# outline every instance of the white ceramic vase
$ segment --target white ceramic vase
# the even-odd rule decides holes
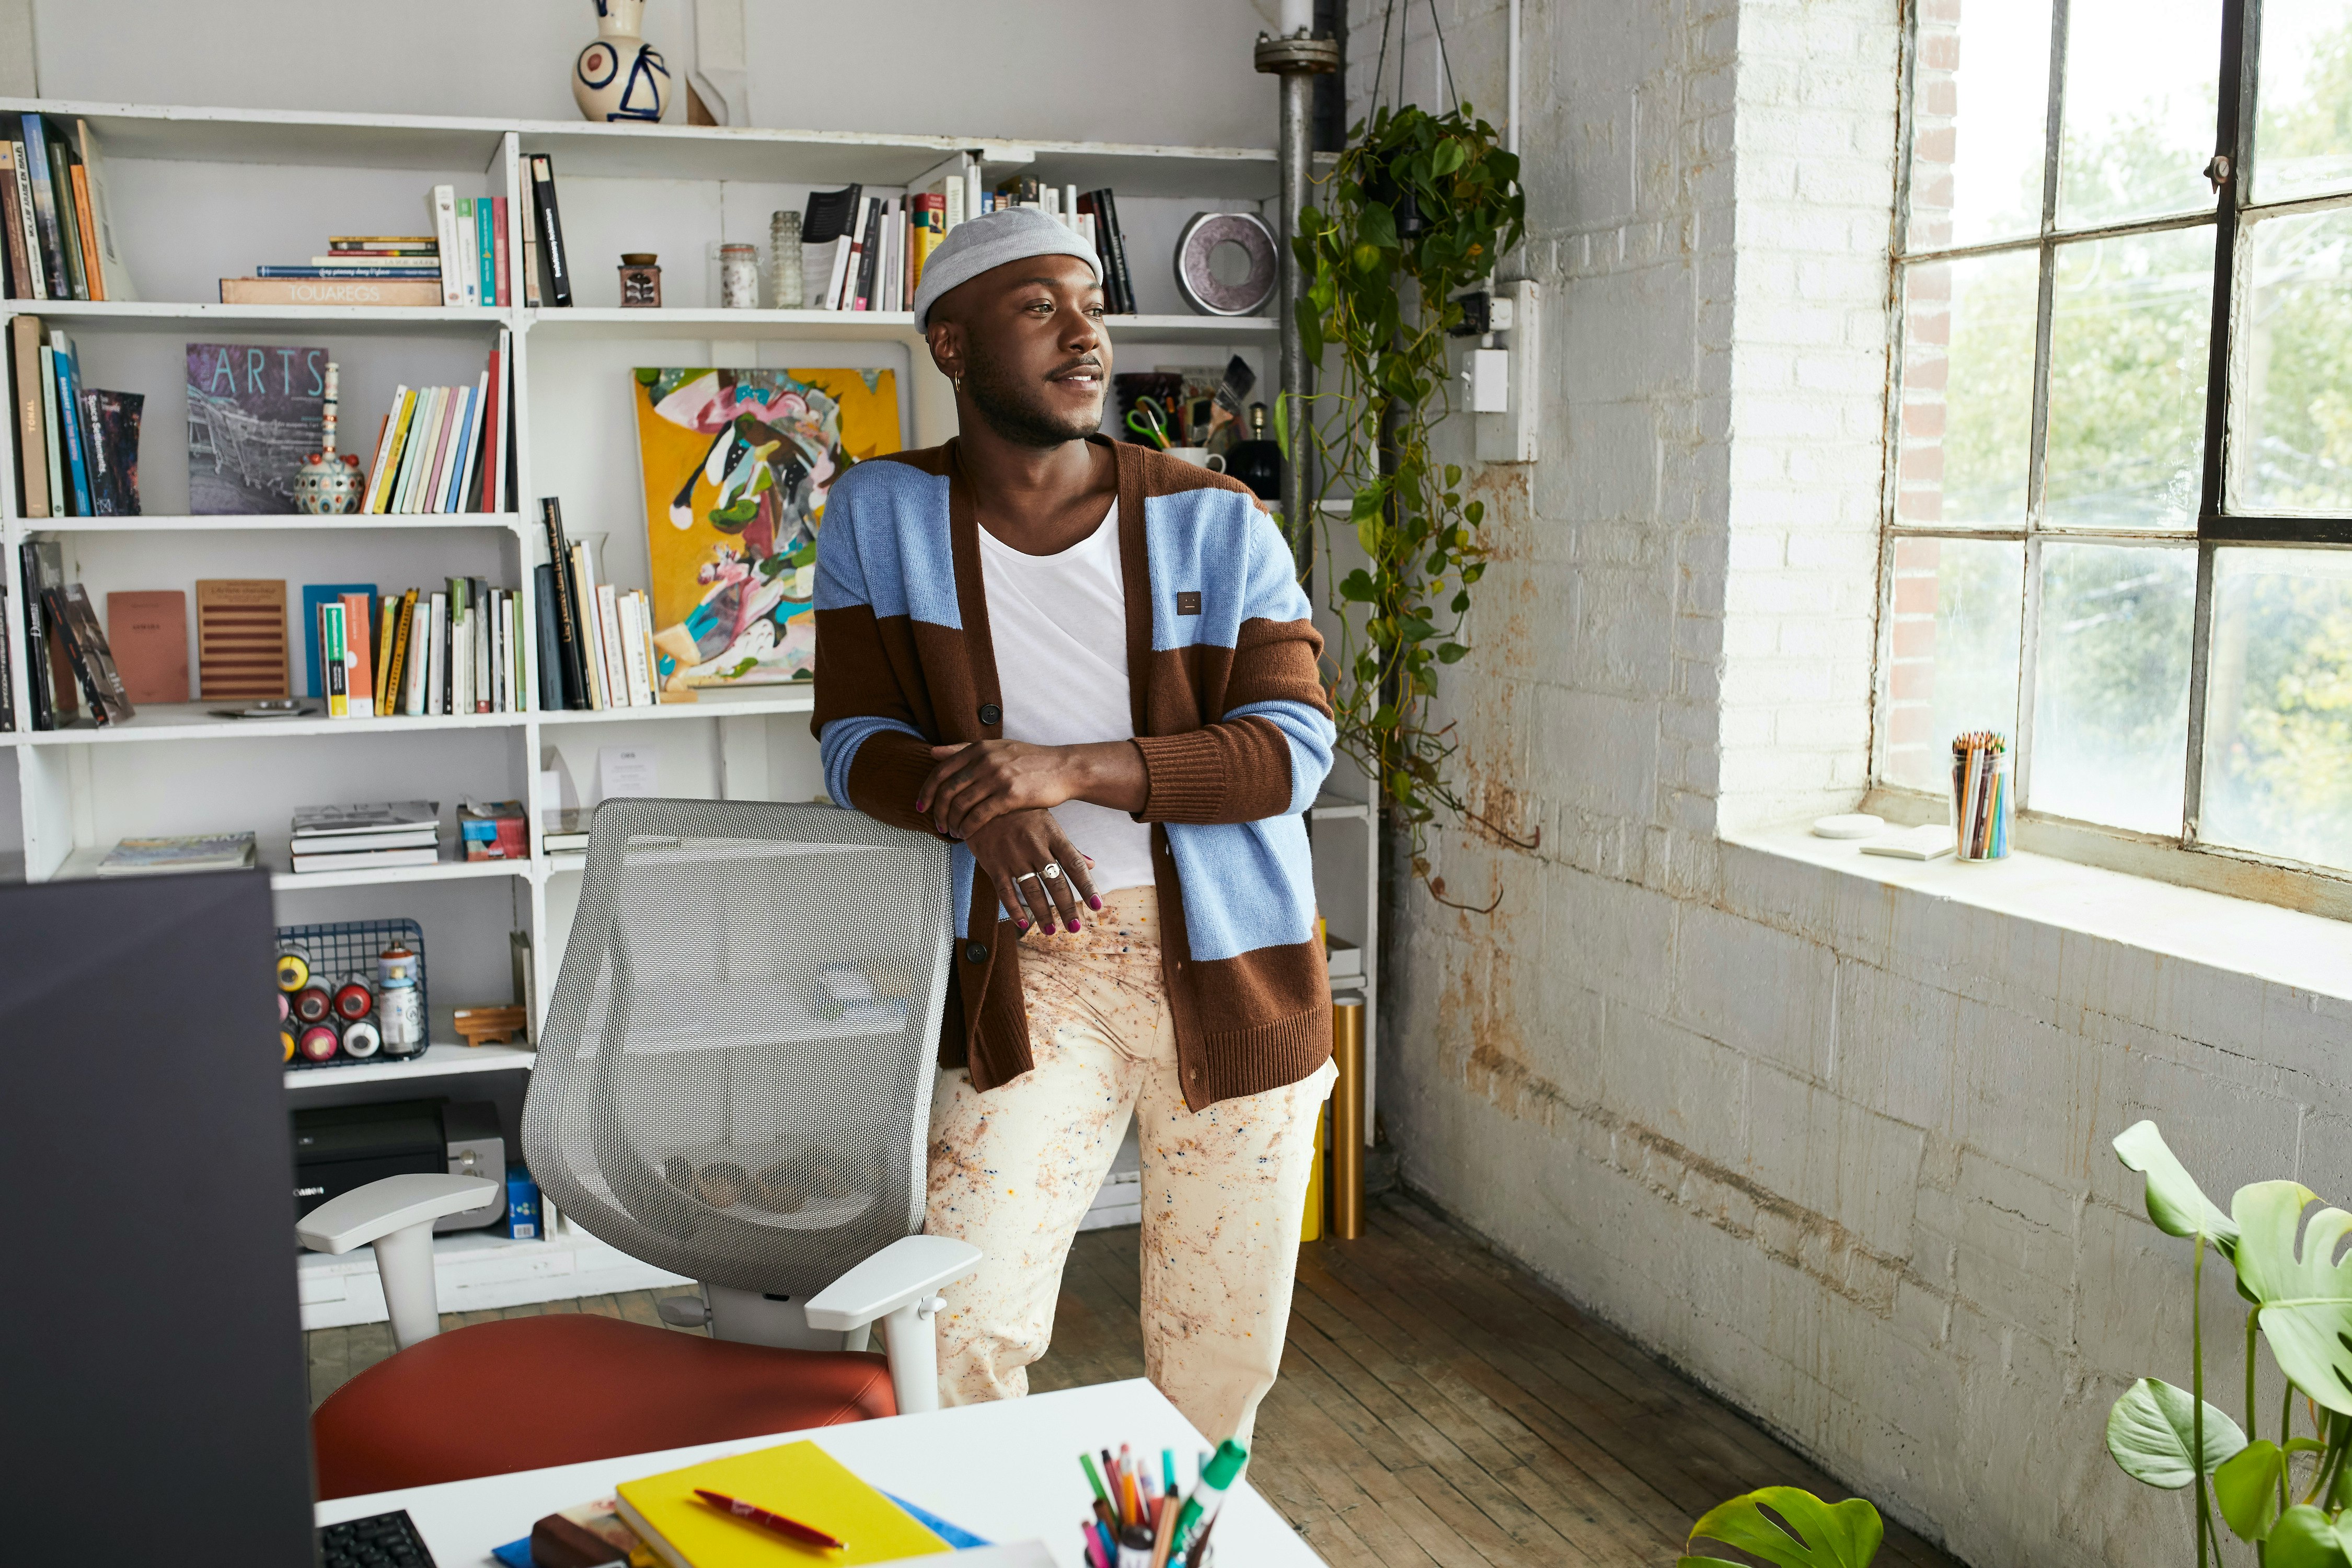
[[[667,100],[670,77],[661,54],[639,36],[645,0],[596,0],[599,37],[580,51],[573,73],[572,92],[583,117],[593,121],[659,122]]]

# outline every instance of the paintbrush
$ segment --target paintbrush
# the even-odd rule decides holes
[[[1213,437],[1224,424],[1242,416],[1244,405],[1244,401],[1255,387],[1255,374],[1244,360],[1236,355],[1230,358],[1223,378],[1213,395],[1207,437]]]

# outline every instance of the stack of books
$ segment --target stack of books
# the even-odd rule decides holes
[[[440,862],[440,824],[437,803],[425,801],[298,807],[292,818],[291,849],[292,869],[299,875],[366,868],[430,866]]]
[[[536,567],[541,709],[600,710],[654,706],[662,700],[694,701],[690,691],[658,692],[654,681],[658,664],[649,595],[639,590],[620,591],[597,577],[590,544],[567,540],[557,498],[548,497],[541,500],[551,564]]]
[[[511,333],[502,328],[485,370],[472,386],[396,388],[391,408],[382,423],[361,510],[372,514],[421,514],[504,511],[508,507],[508,473],[512,420]]]
[[[450,577],[440,590],[412,588],[400,595],[346,594],[317,606],[318,688],[333,719],[527,711],[520,636],[523,616],[515,594],[475,577]]]
[[[36,300],[131,300],[138,298],[118,251],[107,206],[104,165],[89,124],[76,121],[69,134],[61,122],[38,113],[0,117],[0,265],[7,298]]]
[[[548,819],[542,832],[542,844],[550,856],[563,853],[584,853],[589,847],[592,834],[593,811],[585,807],[558,808],[545,814]]]
[[[141,512],[137,471],[144,395],[86,387],[82,379],[78,350],[62,329],[48,329],[39,316],[21,313],[9,319],[10,354],[15,366],[16,468],[21,482],[20,515],[26,518],[136,516]]]
[[[870,195],[856,184],[836,191],[812,193],[803,217],[803,300],[772,301],[777,307],[855,311],[894,311],[908,310],[927,257],[965,215],[966,184],[960,178],[943,177],[927,189],[898,196]]]
[[[326,253],[299,263],[257,265],[251,276],[219,279],[222,303],[474,307],[509,304],[511,291],[505,197],[458,197],[451,185],[439,184],[429,191],[425,206],[435,232],[423,235],[330,236]]]

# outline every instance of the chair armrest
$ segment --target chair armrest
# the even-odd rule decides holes
[[[299,1218],[296,1235],[306,1248],[338,1255],[373,1243],[395,1231],[481,1206],[496,1194],[498,1184],[485,1178],[437,1173],[414,1173],[382,1178],[337,1197]]]
[[[921,1300],[941,1286],[964,1277],[978,1268],[984,1257],[978,1247],[948,1237],[917,1236],[905,1237],[870,1257],[808,1300],[804,1310],[811,1328],[826,1331],[854,1331]]]

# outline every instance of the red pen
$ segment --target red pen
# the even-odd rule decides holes
[[[820,1529],[710,1489],[697,1488],[696,1495],[711,1506],[793,1539],[835,1550],[845,1549],[847,1542]]]

